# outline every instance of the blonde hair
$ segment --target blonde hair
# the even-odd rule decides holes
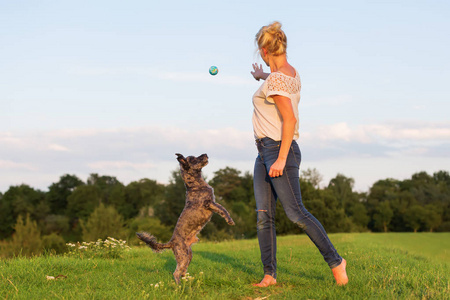
[[[255,37],[255,41],[259,49],[265,48],[269,54],[276,56],[281,55],[286,53],[287,43],[287,39],[285,34],[281,28],[282,24],[276,21],[266,26],[263,26],[258,32]]]

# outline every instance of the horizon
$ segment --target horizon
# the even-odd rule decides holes
[[[124,182],[117,177],[112,174],[105,174],[93,173],[89,174],[86,178],[80,178],[74,174],[65,173],[60,175],[58,179],[48,184],[46,188],[43,189],[34,187],[24,182],[20,184],[10,186],[7,190],[4,191],[0,190],[0,194],[3,194],[9,190],[13,186],[27,185],[32,188],[44,192],[48,192],[51,185],[57,183],[62,177],[66,175],[75,176],[86,184],[89,178],[92,174],[96,174],[99,176],[107,176],[116,178],[118,182],[119,182],[126,186],[133,182],[138,182],[145,179],[156,181],[157,183],[162,185],[167,186],[173,178],[171,175],[165,182],[162,182],[152,178],[141,178],[128,182]],[[401,179],[389,177],[377,179],[374,184],[379,181],[386,180],[393,180],[402,181],[411,179],[413,175],[422,172],[427,172],[425,171],[420,171],[413,174],[406,178]],[[334,177],[327,181],[322,179],[319,183],[317,189],[323,189],[327,188],[329,184],[331,179],[336,178]],[[202,171],[202,175],[207,182],[214,178],[214,173],[225,168],[222,168],[217,170],[210,172],[206,176]],[[369,193],[372,186],[369,186],[367,190],[356,190],[354,185],[352,191],[360,193]],[[436,172],[443,171],[448,173],[448,170],[439,170],[432,173],[426,173],[432,177]],[[235,168],[232,168],[241,172],[239,176],[244,176],[247,171],[243,172]],[[181,171],[177,167],[170,172],[177,172]],[[315,169],[322,178],[323,174],[319,170]],[[341,173],[337,173],[336,176],[339,175],[346,175]],[[300,170],[300,179],[303,175]],[[356,181],[356,179],[352,177],[347,177],[352,179]],[[303,171],[312,170],[312,169],[301,170]],[[252,176],[254,175],[250,173]],[[224,167],[227,168],[228,166]]]

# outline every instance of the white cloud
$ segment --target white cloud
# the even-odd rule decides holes
[[[33,165],[24,163],[18,163],[13,161],[1,160],[0,161],[0,169],[13,170],[35,170],[35,166],[34,168]]]
[[[102,170],[123,169],[128,169],[143,170],[150,169],[155,167],[155,163],[137,163],[126,161],[99,161],[95,162],[91,162],[86,165],[93,170]]]
[[[10,184],[27,180],[27,184],[42,189],[57,181],[62,174],[76,174],[84,180],[91,173],[115,176],[124,183],[146,178],[154,179],[160,182],[167,182],[173,170],[179,168],[174,153],[189,155],[209,154],[210,164],[204,171],[208,178],[212,178],[214,172],[227,166],[238,168],[242,171],[251,171],[257,154],[251,131],[242,131],[232,127],[215,129],[203,129],[191,130],[175,127],[148,126],[144,127],[108,129],[81,129],[12,133],[0,133],[0,180],[0,191],[6,189]],[[390,160],[412,165],[417,165],[417,157],[427,157],[427,162],[434,162],[443,169],[450,169],[450,123],[398,123],[391,123],[356,125],[341,123],[317,127],[302,133],[299,140],[304,163],[320,168],[325,161],[333,161],[336,170],[350,168],[344,165],[353,160],[364,165],[364,160],[373,167],[371,161],[378,160],[388,163]],[[378,176],[384,172],[389,177],[389,171],[380,165],[378,170],[370,170]],[[43,182],[43,178],[53,178],[51,182]],[[364,168],[358,171],[359,177]]]
[[[423,142],[450,142],[450,123],[397,123],[375,124],[356,125],[352,126],[345,122],[341,122],[330,125],[319,126],[316,132],[308,132],[306,136],[310,139],[316,139],[324,141],[342,140],[348,142],[374,143],[378,142],[407,141],[414,143],[418,141]]]
[[[57,144],[50,144],[48,147],[49,150],[57,151],[61,151],[64,152],[69,151],[69,149],[61,145]]]
[[[14,146],[22,145],[23,143],[22,139],[14,134],[10,132],[0,132],[0,146],[5,145],[16,145]]]

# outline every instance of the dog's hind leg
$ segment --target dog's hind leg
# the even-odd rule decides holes
[[[173,249],[173,250],[177,264],[176,270],[173,274],[175,280],[178,285],[180,282],[180,278],[185,275],[189,265],[192,258],[192,252],[190,248],[190,247],[185,244],[177,244]]]
[[[215,213],[219,214],[221,216],[226,220],[229,225],[235,225],[234,221],[233,221],[228,212],[224,207],[217,203],[213,202],[209,204],[209,209]]]
[[[188,261],[188,265],[189,265],[192,259],[193,255],[191,247],[189,245],[188,250],[188,256],[189,260]],[[183,276],[186,274],[181,275]]]

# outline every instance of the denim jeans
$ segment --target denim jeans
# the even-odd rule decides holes
[[[276,201],[279,199],[288,218],[304,230],[307,235],[316,246],[331,269],[337,266],[342,262],[342,258],[338,253],[329,239],[326,232],[321,224],[312,214],[307,211],[302,202],[299,178],[299,170],[301,158],[301,153],[297,143],[293,141],[290,148],[285,168],[282,176],[274,178],[269,177],[268,173],[272,164],[277,160],[280,147],[282,141],[275,141],[267,137],[262,139],[257,140],[258,156],[255,161],[254,174],[254,192],[256,201],[257,221],[257,233],[264,270],[264,274],[270,275],[276,278],[276,270],[277,266],[276,253],[276,241],[275,218]]]

